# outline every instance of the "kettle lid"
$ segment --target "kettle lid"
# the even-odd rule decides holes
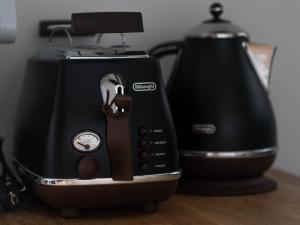
[[[220,18],[223,13],[223,8],[222,4],[218,3],[213,3],[210,8],[210,12],[213,17],[212,19],[204,21],[204,22],[192,30],[186,37],[199,38],[234,38],[241,37],[248,38],[248,33],[237,26],[231,23],[230,21]]]

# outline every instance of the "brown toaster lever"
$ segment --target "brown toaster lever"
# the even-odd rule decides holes
[[[133,173],[132,152],[130,140],[129,129],[129,113],[131,106],[132,100],[130,96],[122,95],[117,95],[109,106],[107,103],[102,106],[102,111],[105,113],[107,121],[107,145],[110,159],[111,167],[112,179],[118,181],[126,181],[133,180]],[[111,107],[113,103],[120,109],[115,113],[113,111]]]

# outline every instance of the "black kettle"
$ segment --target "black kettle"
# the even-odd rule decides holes
[[[222,19],[223,8],[221,4],[213,3],[210,9],[213,18],[204,22],[189,33],[183,41],[176,41],[160,44],[149,51],[151,55],[160,58],[172,54],[177,54],[175,65],[167,86],[168,96],[175,123],[180,152],[180,161],[184,179],[201,180],[202,182],[197,189],[205,188],[205,193],[221,194],[219,181],[234,181],[233,186],[229,194],[242,193],[241,188],[237,188],[237,181],[247,181],[245,193],[266,191],[275,188],[274,183],[267,185],[261,180],[263,173],[273,164],[277,151],[277,138],[275,117],[268,94],[272,61],[276,48],[266,45],[251,43],[247,32],[227,21]],[[203,179],[215,183],[215,190],[209,186],[203,187]],[[191,192],[202,192],[194,188]],[[253,181],[249,183],[249,179]]]

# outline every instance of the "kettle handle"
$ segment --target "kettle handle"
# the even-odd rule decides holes
[[[182,48],[184,44],[184,42],[182,41],[169,41],[171,42],[166,42],[153,47],[148,51],[149,55],[154,57],[161,58],[170,55],[174,55],[178,54],[178,53]]]
[[[148,52],[150,56],[160,59],[166,56],[173,55],[180,55],[184,46],[184,41],[169,41],[171,42],[166,42],[153,47]],[[178,56],[174,64],[173,72],[172,72],[168,82],[167,83],[166,90],[168,94],[170,91],[170,87],[171,87],[173,83],[175,78],[175,75],[174,70],[175,72],[178,68],[179,62],[179,57]]]

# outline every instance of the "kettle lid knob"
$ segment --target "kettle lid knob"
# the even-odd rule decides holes
[[[223,13],[223,5],[219,3],[213,3],[210,8],[210,12],[213,17],[214,22],[215,21],[219,21],[220,19],[220,17]]]

